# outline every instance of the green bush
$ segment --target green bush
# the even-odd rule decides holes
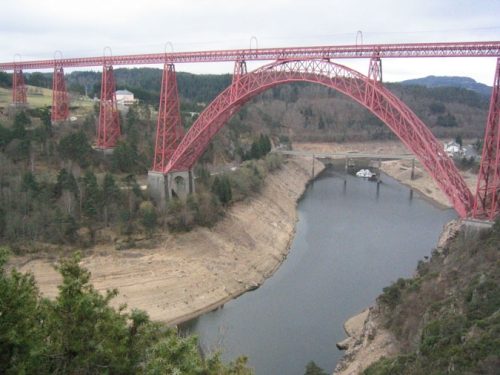
[[[467,303],[466,314],[469,320],[479,320],[487,318],[497,311],[500,311],[500,285],[495,281],[486,277],[485,280],[480,280],[472,287],[468,291],[466,299]]]
[[[402,290],[406,287],[406,283],[404,279],[401,278],[396,281],[398,282],[393,283],[389,286],[383,288],[383,294],[379,296],[379,301],[387,305],[391,308],[395,308],[400,301],[402,294]]]

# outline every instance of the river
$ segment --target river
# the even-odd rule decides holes
[[[453,209],[443,210],[420,198],[407,187],[382,174],[382,184],[350,176],[345,184],[343,175],[327,167],[307,188],[297,207],[299,219],[290,253],[278,271],[258,289],[229,302],[222,307],[181,325],[181,330],[199,334],[202,350],[222,349],[225,361],[233,360],[240,355],[247,355],[256,375],[303,375],[308,362],[312,360],[326,372],[331,374],[343,353],[334,345],[346,338],[343,323],[372,304],[383,288],[399,278],[411,277],[418,261],[431,254],[437,243],[444,224],[458,217]]]

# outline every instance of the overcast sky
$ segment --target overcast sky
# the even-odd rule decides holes
[[[57,50],[66,58],[102,56],[108,46],[114,55],[161,53],[172,50],[178,52],[232,49],[261,48],[338,45],[354,45],[360,30],[365,44],[483,41],[500,41],[500,0],[318,0],[130,0],[88,0],[84,1],[64,0],[12,0],[3,2],[0,14],[0,62],[53,59]],[[393,82],[430,75],[467,76],[491,86],[494,80],[495,58],[455,58],[451,59],[388,59],[383,60],[384,81]],[[232,64],[206,63],[202,64],[178,64],[175,70],[197,73],[228,73],[233,71]],[[367,74],[369,60],[339,60],[338,62]],[[265,63],[259,62],[249,70]]]

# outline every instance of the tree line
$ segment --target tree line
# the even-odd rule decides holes
[[[369,130],[378,119],[368,111],[352,104],[344,104],[344,96],[329,88],[317,89],[310,83],[299,82],[273,88],[260,96],[260,101],[277,104],[268,107],[263,120],[273,127],[291,126],[283,122],[281,111],[277,112],[274,107],[283,101],[290,111],[299,111],[304,131],[295,132],[296,136],[311,140],[319,139],[340,141],[349,139],[349,133],[355,132],[358,137],[362,134],[365,139],[383,139],[391,137],[391,132],[382,127]],[[461,87],[428,87],[421,85],[412,85],[396,83],[387,83],[384,85],[404,102],[429,126],[436,136],[455,136],[459,127],[462,134],[479,137],[480,129],[484,129],[490,99],[477,92]],[[198,113],[231,84],[232,75],[196,75],[178,71],[177,80],[182,112],[187,113]],[[153,68],[119,68],[114,71],[117,89],[127,89],[133,92],[137,98],[157,109],[159,102],[163,69]],[[99,98],[101,72],[73,72],[66,75],[68,90]],[[41,87],[51,87],[51,73],[35,73],[27,75],[29,83]],[[319,106],[317,92],[326,98],[335,99],[331,108]],[[432,107],[446,105],[447,113],[434,113]],[[250,106],[260,102],[257,98]],[[187,122],[192,123],[190,118],[186,117]],[[341,111],[346,114],[335,113]]]

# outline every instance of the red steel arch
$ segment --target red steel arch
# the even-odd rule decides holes
[[[218,96],[202,113],[185,136],[164,170],[165,174],[173,171],[190,170],[209,143],[222,127],[245,103],[265,91],[285,83],[303,81],[318,83],[335,89],[349,96],[367,108],[383,121],[403,142],[423,165],[438,184],[462,218],[466,217],[473,207],[474,201],[473,195],[455,166],[446,154],[442,147],[422,121],[402,102],[382,85],[375,73],[372,80],[358,72],[327,60],[279,60],[246,74],[235,75],[231,86]]]

